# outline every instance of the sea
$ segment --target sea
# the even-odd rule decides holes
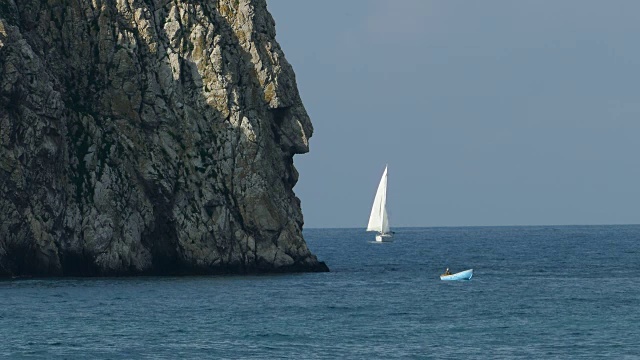
[[[0,281],[0,357],[9,359],[36,358],[85,359],[640,359],[640,225],[620,226],[574,226],[397,228],[393,243],[373,243],[374,234],[358,229],[305,229],[304,234],[310,249],[331,268],[330,273],[318,273],[239,276],[23,279]],[[448,267],[453,272],[473,268],[474,275],[471,281],[455,282],[440,281],[439,275]]]

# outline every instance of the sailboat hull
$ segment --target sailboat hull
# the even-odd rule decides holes
[[[389,242],[393,241],[393,239],[392,234],[377,234],[376,237],[376,242]]]
[[[464,271],[449,275],[441,275],[439,279],[447,281],[460,280],[471,280],[471,279],[473,275],[473,269],[469,269]]]

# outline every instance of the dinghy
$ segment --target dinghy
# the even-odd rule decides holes
[[[376,242],[388,242],[392,241],[393,232],[390,229],[386,206],[387,190],[387,166],[384,171],[377,190],[371,212],[367,228],[367,231],[377,231]]]
[[[471,280],[471,279],[473,275],[473,269],[469,269],[469,270],[462,271],[457,273],[448,275],[442,274],[440,277],[441,280],[451,281],[452,280]]]

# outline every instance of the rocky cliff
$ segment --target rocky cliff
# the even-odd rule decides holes
[[[328,271],[327,267],[309,252],[301,233],[303,222],[299,200],[292,190],[298,178],[292,155],[306,152],[313,129],[299,96],[293,72],[275,39],[275,27],[264,0],[0,0],[0,276],[51,275],[93,276],[151,274],[238,273],[285,271]]]

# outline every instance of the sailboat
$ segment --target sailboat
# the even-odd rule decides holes
[[[390,231],[389,222],[386,208],[387,186],[387,170],[388,166],[386,166],[378,187],[374,200],[367,228],[367,231],[374,231],[378,232],[376,235],[376,242],[385,242],[392,241],[393,232]]]

